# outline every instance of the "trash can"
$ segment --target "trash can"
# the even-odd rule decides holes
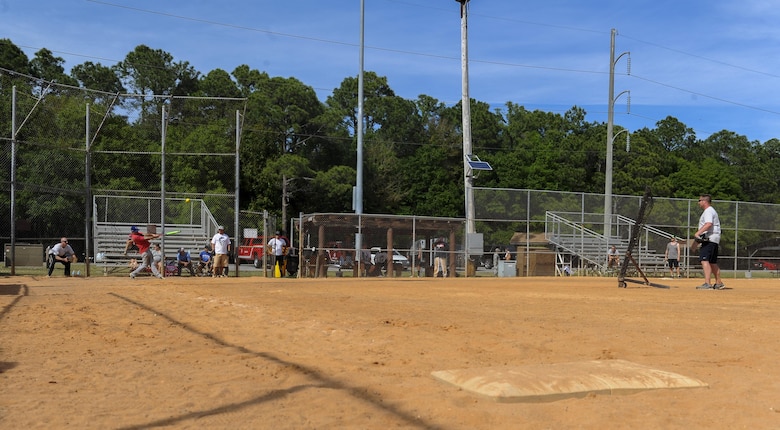
[[[517,277],[517,270],[516,261],[510,261],[500,260],[498,264],[498,277]]]

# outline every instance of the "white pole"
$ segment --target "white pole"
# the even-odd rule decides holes
[[[90,177],[91,173],[90,164],[91,164],[90,147],[90,136],[91,132],[90,127],[90,104],[86,103],[85,122],[85,276],[90,276],[90,266],[89,261],[91,253],[90,238],[93,236],[90,234],[92,217],[91,210],[91,181]]]
[[[238,256],[238,248],[240,236],[239,234],[240,222],[240,207],[239,203],[240,187],[240,147],[241,125],[241,116],[239,111],[237,108],[235,118],[236,122],[235,127],[235,157],[234,188],[234,227],[232,252],[234,250],[235,274],[236,278],[240,276],[239,270],[240,266]]]
[[[17,90],[15,84],[12,88],[12,106],[11,129],[11,158],[10,181],[10,231],[11,253],[10,257],[11,267],[10,272],[11,276],[15,276],[15,248],[16,236],[15,232],[16,226],[16,217],[15,213],[16,203],[15,199],[16,181],[16,135],[17,131],[16,122]]]
[[[355,213],[359,215],[363,214],[363,146],[364,124],[364,44],[365,0],[361,0],[360,7],[360,35],[358,89],[358,109],[356,129],[357,139],[356,187],[353,196],[353,201]],[[360,259],[362,246],[362,235],[358,226],[359,230],[355,237],[355,263],[358,267],[358,273],[361,269],[361,263]]]
[[[167,128],[167,114],[165,105],[163,105],[161,109],[161,134],[162,132],[161,140],[161,189],[160,193],[161,199],[160,205],[161,237],[161,243],[163,267],[163,271],[162,276],[165,276],[164,270],[166,245],[165,244],[165,182],[166,178],[165,167],[165,151]]]

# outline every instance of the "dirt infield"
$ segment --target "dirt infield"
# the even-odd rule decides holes
[[[780,335],[780,279],[728,280],[726,291],[696,291],[697,280],[666,280],[669,291],[632,284],[618,289],[615,278],[359,279],[170,278],[166,279],[0,277],[0,422],[3,428],[143,429],[147,428],[314,429],[558,429],[562,428],[635,429],[780,429]],[[435,380],[430,373],[437,370],[529,365],[619,359],[703,380],[710,388],[644,391],[628,395],[597,395],[540,403],[498,403]]]

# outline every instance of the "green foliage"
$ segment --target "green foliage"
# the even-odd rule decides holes
[[[64,65],[64,59],[60,57],[55,57],[50,50],[43,48],[36,53],[34,58],[30,62],[30,73],[35,76],[40,77],[48,81],[55,81],[58,83],[72,86],[76,84],[76,80],[65,74]]]
[[[126,92],[126,90],[114,70],[99,63],[86,62],[75,66],[71,70],[71,75],[81,87],[113,94]]]
[[[348,166],[334,166],[327,171],[321,172],[314,172],[315,176],[311,184],[301,184],[304,188],[302,193],[297,195],[298,199],[291,200],[291,207],[306,213],[315,212],[345,212],[345,208],[350,208],[352,204],[352,193],[356,175],[355,169]]]
[[[140,44],[115,66],[87,63],[75,65],[67,76],[62,59],[42,48],[31,61],[8,39],[0,40],[0,67],[100,91],[76,95],[52,89],[40,101],[18,139],[65,150],[84,148],[85,103],[91,104],[91,128],[98,131],[92,147],[92,185],[101,190],[160,190],[161,109],[169,109],[166,142],[166,188],[189,193],[223,193],[234,189],[235,113],[240,110],[240,200],[242,209],[281,211],[283,186],[286,182],[287,212],[351,212],[356,169],[358,116],[357,77],[348,77],[321,103],[313,88],[294,78],[274,77],[243,64],[229,73],[219,68],[203,74],[164,51]],[[397,96],[386,78],[368,70],[364,76],[363,196],[365,212],[463,217],[464,213],[464,182],[461,102],[451,106],[424,94],[412,101]],[[699,141],[691,128],[670,116],[647,128],[630,133],[630,146],[625,143],[629,132],[616,125],[613,135],[613,194],[641,195],[649,184],[655,195],[688,199],[707,192],[718,200],[741,199],[778,203],[780,199],[780,140],[773,139],[763,144],[724,130]],[[506,189],[535,189],[603,193],[606,173],[606,124],[587,122],[585,109],[574,106],[563,114],[528,110],[509,101],[503,109],[491,110],[487,103],[471,100],[472,152],[493,166],[493,171],[478,173],[474,186],[495,188],[497,197]],[[67,194],[43,203],[31,187],[21,194],[25,215],[41,221],[41,229],[55,228],[45,219],[56,212],[80,213],[81,208],[71,208]],[[10,84],[16,85],[29,110],[45,88],[5,73],[0,78],[0,126],[10,130]],[[34,156],[39,147],[20,149],[20,173],[54,172],[64,163],[82,163],[83,152]],[[545,214],[524,214],[524,204],[513,205],[498,198],[480,203],[480,212],[499,218],[542,220]],[[71,175],[51,177],[46,173],[44,180],[58,180],[75,193],[83,189],[83,173],[76,171]],[[146,95],[137,105],[121,104],[113,95],[128,91]],[[242,98],[237,104],[219,103],[211,99],[152,97],[179,95]],[[487,233],[494,244],[509,241],[497,231]],[[541,205],[552,209],[566,204],[552,197]],[[111,151],[148,152],[118,156]],[[141,112],[130,119],[126,112]]]
[[[22,49],[17,46],[9,39],[5,38],[0,39],[0,68],[11,70],[23,74],[29,74],[31,71],[31,66],[28,58]]]
[[[679,171],[670,174],[670,180],[675,186],[672,197],[689,198],[694,197],[705,193],[714,196],[721,200],[736,200],[740,192],[738,179],[728,167],[711,157],[696,163],[685,161],[681,163]]]

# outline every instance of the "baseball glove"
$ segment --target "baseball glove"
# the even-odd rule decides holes
[[[701,235],[694,238],[695,242],[700,244],[705,243],[709,241],[705,233]]]

